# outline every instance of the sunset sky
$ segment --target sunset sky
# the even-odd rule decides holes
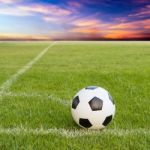
[[[0,39],[39,39],[78,39],[76,40],[84,39],[89,39],[91,40],[100,39],[150,39],[150,0],[77,0],[26,0],[0,0]]]

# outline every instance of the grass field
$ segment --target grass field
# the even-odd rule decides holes
[[[0,150],[5,150],[9,149],[14,150],[43,150],[47,149],[80,150],[124,150],[128,149],[135,150],[150,150],[150,42],[55,42],[2,42],[0,45]],[[78,90],[89,85],[97,85],[107,89],[115,99],[116,107],[116,114],[114,119],[105,131],[90,131],[81,129],[73,122],[70,111],[70,106],[71,100]]]

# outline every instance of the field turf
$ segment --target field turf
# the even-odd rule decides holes
[[[150,42],[69,42],[1,42],[0,45],[0,150],[44,150],[48,149],[59,150],[119,150],[150,150]],[[115,100],[116,108],[116,114],[114,119],[108,127],[102,131],[92,131],[81,129],[73,122],[70,111],[71,100],[78,90],[89,85],[95,85],[100,86],[108,90]]]

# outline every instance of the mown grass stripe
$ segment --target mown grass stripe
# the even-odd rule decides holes
[[[49,49],[50,48],[56,44],[56,42],[54,42],[51,44],[43,50],[33,59],[19,70],[6,81],[0,86],[0,96],[2,96],[4,92],[8,90],[13,83],[15,81],[16,81],[19,76],[23,74],[28,70],[42,57]]]
[[[73,129],[55,128],[51,128],[47,129],[39,128],[31,129],[33,128],[16,127],[18,128],[0,128],[0,134],[15,135],[46,135],[53,134],[69,138],[80,137],[80,136],[97,135],[106,135],[123,136],[130,136],[143,135],[150,136],[150,130],[148,129],[138,128],[140,129],[113,129],[95,130],[88,130],[82,129],[76,130],[78,129]]]

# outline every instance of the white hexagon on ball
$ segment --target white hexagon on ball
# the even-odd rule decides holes
[[[111,121],[113,118],[115,114],[115,105],[111,96],[108,91],[103,88],[95,86],[89,86],[79,91],[74,97],[72,102],[71,113],[72,111],[72,116],[75,122],[81,127],[91,129],[102,129],[106,127]]]

